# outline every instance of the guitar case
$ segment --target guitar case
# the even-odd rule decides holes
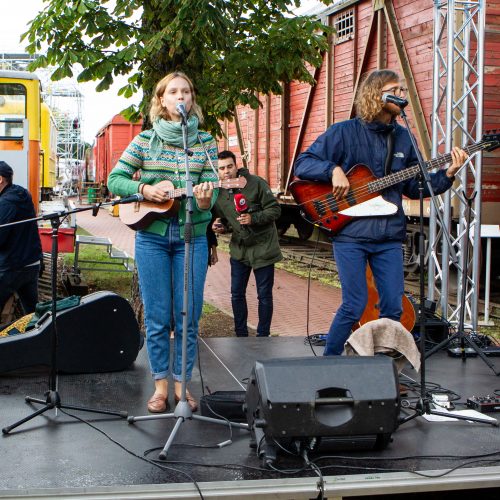
[[[125,370],[134,362],[143,343],[143,339],[132,308],[126,299],[112,292],[100,291],[82,297],[79,305],[57,312],[57,371],[67,373],[99,373]],[[0,372],[40,365],[51,365],[52,314],[48,312],[39,319],[34,328],[24,333],[0,338]]]

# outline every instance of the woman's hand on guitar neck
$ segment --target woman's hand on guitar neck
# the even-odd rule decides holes
[[[453,178],[458,171],[466,161],[468,157],[467,153],[461,149],[457,147],[453,147],[451,151],[452,160],[452,164],[447,170],[445,175],[449,178]]]
[[[193,194],[196,199],[198,207],[203,210],[209,209],[210,207],[213,191],[214,187],[212,182],[204,182],[194,186],[193,189]]]
[[[342,198],[347,195],[350,186],[349,184],[349,180],[340,166],[336,166],[332,172],[332,193],[335,199],[338,200]]]

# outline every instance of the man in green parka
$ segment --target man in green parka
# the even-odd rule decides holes
[[[237,168],[235,155],[230,151],[223,151],[218,154],[218,168],[221,181],[242,176],[247,180],[246,186],[240,190],[220,189],[218,198],[214,208],[216,218],[213,224],[214,233],[221,234],[231,231],[230,250],[231,278],[231,297],[236,337],[248,337],[247,319],[248,315],[246,296],[247,285],[252,269],[255,276],[258,300],[258,316],[257,337],[269,337],[273,310],[272,290],[274,282],[274,264],[283,258],[280,249],[275,221],[280,217],[281,209],[268,184],[260,177],[249,173],[247,168]]]

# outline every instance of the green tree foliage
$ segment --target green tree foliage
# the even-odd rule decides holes
[[[166,74],[174,70],[182,70],[194,80],[199,102],[206,116],[205,128],[216,133],[221,132],[216,119],[231,118],[237,104],[247,104],[255,109],[259,104],[255,92],[281,94],[281,82],[296,80],[314,83],[307,65],[318,66],[321,62],[321,51],[326,49],[326,27],[314,19],[292,15],[289,9],[300,4],[299,0],[44,0],[46,6],[30,24],[30,28],[23,36],[29,43],[27,50],[31,53],[39,53],[47,46],[46,54],[36,59],[31,68],[56,67],[52,80],[72,76],[77,64],[84,68],[77,78],[80,82],[98,80],[97,91],[107,90],[117,75],[128,75],[128,83],[119,90],[119,94],[129,98],[141,88],[144,96],[141,105],[128,107],[123,114],[133,121],[145,115],[155,83]]]

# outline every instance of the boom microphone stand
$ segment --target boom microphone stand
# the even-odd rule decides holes
[[[190,176],[189,165],[189,158],[193,153],[189,150],[187,139],[188,135],[187,114],[183,105],[177,105],[177,109],[181,117],[181,124],[185,157],[186,206],[185,211],[186,213],[184,230],[184,237],[185,241],[184,250],[183,295],[183,300],[182,351],[181,378],[181,397],[175,408],[174,413],[169,413],[157,415],[151,415],[135,417],[133,416],[128,417],[128,422],[131,423],[138,421],[176,418],[175,424],[168,439],[159,455],[160,459],[165,460],[169,449],[172,444],[181,425],[187,419],[193,419],[223,425],[233,426],[244,429],[248,429],[248,424],[238,423],[228,421],[199,415],[194,415],[186,398],[186,389],[187,381],[186,379],[187,351],[188,308],[189,288],[190,255],[192,232],[192,222],[193,184]]]
[[[44,405],[43,407],[26,417],[2,429],[2,434],[8,434],[11,430],[52,409],[59,409],[61,408],[117,416],[125,419],[129,413],[122,411],[117,411],[103,410],[71,405],[63,404],[58,391],[57,350],[58,333],[57,328],[57,271],[58,249],[58,230],[64,219],[69,215],[75,213],[89,210],[93,210],[93,215],[96,216],[100,207],[104,205],[113,205],[135,201],[139,201],[139,197],[135,195],[130,197],[107,203],[102,203],[89,207],[84,207],[66,211],[55,212],[38,217],[5,224],[0,227],[5,227],[42,220],[49,220],[52,228],[51,267],[51,293],[52,297],[51,306],[51,332],[50,336],[51,350],[51,361],[50,368],[49,387],[45,394],[45,399],[35,398],[28,396],[25,397],[25,401],[29,403],[35,403]]]
[[[419,244],[419,264],[420,268],[419,277],[419,291],[420,295],[419,314],[421,366],[420,371],[420,398],[416,404],[415,413],[402,418],[401,417],[400,424],[405,423],[417,417],[424,415],[436,415],[449,417],[460,420],[465,420],[489,424],[495,426],[499,426],[499,422],[473,417],[469,417],[437,411],[431,408],[430,401],[426,387],[426,363],[425,359],[426,323],[424,304],[425,286],[424,268],[425,262],[425,256],[424,239],[422,235],[424,234],[424,181],[428,189],[433,203],[436,209],[436,213],[442,227],[445,227],[440,214],[432,187],[430,177],[411,130],[404,108],[408,102],[398,104],[401,110],[400,114],[406,126],[413,147],[416,153],[420,172],[418,177],[419,185],[419,229],[420,233]],[[445,236],[448,237],[447,233],[444,231]],[[453,248],[450,244],[448,248]]]

